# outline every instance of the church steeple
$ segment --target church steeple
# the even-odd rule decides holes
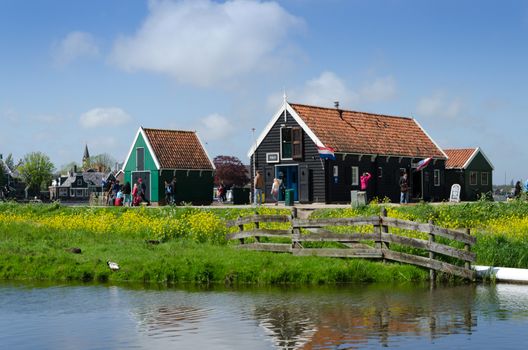
[[[90,165],[90,157],[87,144],[85,144],[84,154],[83,157],[82,161],[83,167],[84,170],[87,171]]]

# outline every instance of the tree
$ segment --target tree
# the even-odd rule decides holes
[[[111,171],[115,164],[115,160],[112,156],[107,153],[103,153],[92,157],[90,157],[90,167],[99,171],[107,172]]]
[[[14,170],[15,168],[14,160],[12,154],[10,153],[6,158],[4,161],[7,166],[9,169]]]
[[[0,192],[2,187],[5,185],[6,181],[6,173],[4,169],[4,167],[1,161],[0,162]]]
[[[237,157],[231,156],[219,155],[214,158],[213,162],[216,168],[215,179],[215,184],[218,185],[223,182],[225,186],[229,187],[234,185],[242,187],[247,184],[250,180],[248,176],[247,169],[245,165]]]
[[[49,157],[41,152],[33,152],[28,154],[24,157],[23,164],[18,167],[18,170],[28,189],[38,192],[49,184],[53,176],[54,166]]]
[[[80,169],[78,163],[74,161],[69,163],[68,163],[62,166],[59,172],[61,174],[66,174],[68,173],[77,167],[79,169]]]

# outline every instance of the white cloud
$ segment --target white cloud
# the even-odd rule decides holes
[[[391,76],[387,76],[385,77],[377,78],[372,82],[365,85],[361,88],[360,93],[361,99],[369,101],[383,101],[388,100],[393,98],[397,95],[397,91],[395,79]]]
[[[306,81],[304,86],[287,91],[287,97],[288,101],[328,107],[334,107],[334,101],[339,101],[342,108],[351,108],[365,102],[371,102],[387,100],[396,96],[397,92],[395,79],[391,76],[377,78],[371,82],[367,82],[358,90],[350,88],[345,81],[330,71],[325,71],[319,77]],[[268,98],[268,103],[270,107],[276,108],[282,100],[282,95],[274,94]]]
[[[207,142],[217,140],[224,140],[229,137],[232,133],[234,129],[232,125],[228,119],[218,114],[212,114],[205,117],[200,120],[200,124],[197,128],[198,133],[201,139],[207,141]]]
[[[124,70],[146,70],[168,75],[180,82],[200,86],[209,86],[219,83],[226,83],[252,72],[261,70],[265,67],[270,66],[281,56],[280,48],[287,44],[287,36],[290,29],[297,27],[303,22],[290,14],[275,2],[263,2],[255,0],[234,0],[218,3],[211,0],[189,0],[177,1],[162,0],[149,2],[149,15],[134,36],[118,38],[114,46],[111,60]]]
[[[132,119],[126,112],[119,108],[113,107],[107,108],[95,108],[85,113],[80,116],[80,124],[85,128],[91,128],[107,126],[115,126],[122,125],[126,123]]]
[[[464,108],[464,104],[461,98],[450,98],[443,92],[439,91],[430,96],[423,98],[419,100],[416,108],[419,115],[426,117],[441,117],[451,119],[453,119],[461,116]]]
[[[60,65],[65,65],[77,59],[84,57],[97,57],[99,54],[99,49],[95,39],[90,33],[75,31],[66,35],[54,48],[54,58],[56,63]]]

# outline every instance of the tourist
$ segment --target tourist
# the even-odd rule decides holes
[[[271,194],[275,202],[276,207],[278,204],[278,199],[279,191],[281,184],[280,180],[276,178],[274,178],[271,191]]]
[[[263,201],[264,180],[260,170],[257,170],[256,175],[254,181],[254,204],[256,205],[260,205],[264,202]]]
[[[407,178],[407,174],[408,173],[404,172],[400,179],[399,183],[401,195],[400,196],[400,204],[406,204],[409,202],[408,193],[409,188]]]
[[[515,185],[514,192],[514,198],[519,199],[521,196],[522,190],[521,181],[517,181]]]
[[[365,191],[365,202],[368,203],[367,192],[368,184],[372,176],[369,172],[364,172],[360,178],[360,187],[361,191]]]
[[[141,177],[138,179],[139,189],[139,193],[141,200],[141,202],[147,202],[147,206],[150,206],[150,201],[146,196],[146,186]]]
[[[136,184],[135,182],[132,191],[132,205],[134,206],[138,206],[141,200],[141,198],[139,195],[139,190],[137,182]]]
[[[164,183],[165,187],[165,196],[166,204],[168,205],[172,204],[172,194],[173,190],[172,188],[172,184],[168,182],[165,179]]]
[[[121,189],[119,189],[116,195],[115,201],[114,205],[117,206],[122,206],[123,204],[124,195]]]
[[[226,189],[222,181],[219,185],[217,192],[217,198],[219,202],[224,202],[225,200],[226,193]]]
[[[131,187],[130,182],[127,181],[123,187],[124,203],[125,206],[131,206]]]

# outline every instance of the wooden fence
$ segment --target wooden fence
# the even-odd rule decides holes
[[[227,240],[239,240],[242,249],[276,252],[287,252],[297,256],[315,256],[349,258],[364,258],[389,260],[429,268],[431,280],[435,280],[437,270],[439,271],[472,280],[476,277],[471,265],[476,259],[476,254],[471,251],[471,246],[476,243],[476,238],[470,235],[469,229],[463,230],[446,229],[434,225],[432,221],[425,223],[421,223],[387,217],[385,207],[379,216],[365,217],[337,218],[301,219],[297,217],[297,209],[292,207],[292,215],[256,215],[240,218],[227,222],[228,227],[238,226],[239,232],[227,234]],[[328,227],[344,226],[355,227],[366,225],[373,225],[372,233],[362,233],[352,232],[342,233],[332,232]],[[428,240],[424,240],[400,235],[395,232],[389,232],[390,227],[411,231],[415,231],[428,234]],[[303,247],[303,242],[336,242],[341,244],[342,248],[307,248]],[[428,256],[416,255],[402,252],[391,249],[391,244],[415,248],[428,252]],[[260,223],[290,223],[290,228],[282,230],[265,229],[260,227]],[[464,248],[460,249],[437,242],[437,237],[442,237],[463,244]],[[261,243],[261,237],[287,238],[290,243]],[[452,258],[460,262],[461,266],[437,259],[438,254]],[[254,238],[256,243],[246,244],[246,238]],[[248,230],[243,229],[246,224],[253,224],[253,228]]]

